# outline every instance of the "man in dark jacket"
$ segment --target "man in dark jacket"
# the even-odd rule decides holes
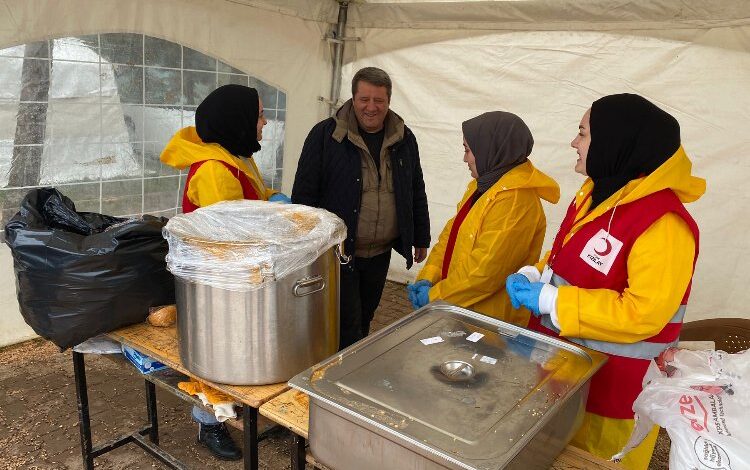
[[[340,349],[348,346],[369,334],[370,323],[381,298],[393,248],[405,258],[407,269],[415,262],[424,261],[430,241],[429,215],[417,144],[414,135],[397,114],[389,110],[392,87],[391,79],[385,71],[371,66],[358,71],[352,81],[352,98],[337,111],[336,116],[325,120],[313,127],[306,140],[299,161],[292,193],[292,202],[326,209],[344,220],[348,231],[344,246],[347,255],[352,255],[352,260],[342,267],[340,291]]]

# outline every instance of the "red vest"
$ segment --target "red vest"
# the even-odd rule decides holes
[[[666,189],[629,203],[611,209],[583,226],[563,245],[565,239],[573,226],[582,215],[577,214],[575,200],[571,204],[553,244],[548,263],[554,274],[552,282],[555,286],[568,284],[587,289],[609,289],[622,293],[628,286],[627,259],[634,243],[651,225],[664,215],[671,212],[681,217],[687,224],[695,239],[695,248],[694,268],[698,253],[699,231],[695,222],[686,210],[673,191]],[[686,289],[680,306],[671,319],[657,335],[636,343],[629,344],[573,338],[565,338],[573,342],[608,354],[609,360],[592,379],[586,411],[612,418],[633,419],[632,405],[642,389],[642,380],[651,359],[677,342],[691,286],[690,282]],[[546,317],[539,318],[531,317],[529,328],[549,335],[558,336],[557,332]]]
[[[216,160],[223,164],[240,183],[243,191],[243,198],[249,200],[259,200],[259,198],[249,179],[245,173],[226,162]],[[183,213],[189,213],[200,207],[190,201],[188,197],[188,190],[191,180],[195,173],[207,160],[195,163],[191,165],[186,179],[182,202],[182,209]]]
[[[477,193],[475,192],[469,197],[460,209],[454,219],[446,246],[442,268],[442,279],[446,279],[447,277],[458,233],[462,224],[475,203],[477,198]]]

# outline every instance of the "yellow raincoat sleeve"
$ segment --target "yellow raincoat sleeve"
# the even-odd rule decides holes
[[[562,336],[576,337],[622,343],[631,343],[643,340],[658,333],[677,311],[692,275],[695,249],[695,241],[692,233],[685,222],[677,215],[669,213],[660,218],[635,241],[627,261],[628,287],[621,293],[607,289],[585,289],[572,286],[560,287],[558,291],[557,312]]]
[[[220,201],[231,200],[239,200],[244,198],[242,188],[239,181],[230,171],[225,165],[218,161],[209,160],[202,164],[194,174],[190,181],[187,194],[190,201],[200,207],[204,207]]]
[[[539,209],[537,197],[535,191],[520,191],[515,190],[505,192],[492,202],[492,206],[486,211],[469,256],[462,259],[452,259],[451,274],[445,279],[435,284],[429,291],[430,301],[441,299],[457,305],[473,305],[493,295],[498,295],[508,274],[515,272],[528,259],[534,232],[538,224],[538,219],[543,215]]]

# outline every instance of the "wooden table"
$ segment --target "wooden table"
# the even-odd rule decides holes
[[[309,397],[305,394],[296,390],[289,390],[268,401],[260,407],[260,414],[292,431],[296,437],[293,442],[292,457],[292,470],[303,470],[305,460],[314,464],[314,459],[310,456],[305,454],[305,441],[308,437]],[[622,470],[622,466],[595,456],[572,446],[567,446],[552,465],[551,470]]]
[[[198,379],[212,387],[232,397],[235,401],[256,409],[264,403],[274,397],[289,389],[286,382],[271,385],[251,386],[235,386],[211,382],[194,375],[186,369],[181,362],[179,355],[176,327],[154,327],[146,323],[141,323],[107,333],[110,338],[143,353],[188,376]]]
[[[245,455],[244,469],[258,470],[258,442],[257,427],[258,413],[292,431],[292,470],[304,470],[305,461],[315,464],[313,457],[305,452],[305,442],[308,437],[309,409],[308,395],[295,390],[290,390],[286,383],[258,386],[234,386],[206,381],[190,373],[180,362],[176,327],[159,328],[143,323],[110,332],[109,337],[159,361],[181,374],[197,378],[232,397],[237,402],[245,405],[243,412],[243,443]],[[109,443],[93,447],[91,441],[87,394],[83,354],[73,352],[74,369],[78,399],[79,418],[84,465],[87,470],[94,469],[93,461],[95,457],[128,443],[134,443],[140,446],[170,468],[177,469],[185,468],[183,464],[160,448],[158,444],[158,418],[156,412],[155,384],[166,387],[174,388],[174,383],[166,383],[159,374],[144,375],[146,387],[146,403],[149,419],[149,425]],[[621,466],[601,459],[574,447],[567,446],[550,468],[556,470],[622,470]]]
[[[242,420],[243,426],[244,469],[251,470],[258,470],[258,408],[267,401],[289,389],[286,383],[258,386],[234,386],[210,382],[200,378],[189,372],[180,362],[176,327],[153,327],[145,322],[110,332],[107,336],[163,363],[175,371],[190,377],[196,378],[230,396],[234,401],[243,405]],[[79,420],[84,468],[90,470],[94,468],[94,458],[128,443],[135,443],[170,468],[175,469],[185,469],[184,465],[158,446],[158,416],[156,410],[155,384],[173,389],[175,384],[165,382],[157,375],[144,375],[146,390],[146,406],[150,424],[132,433],[127,434],[112,442],[96,446],[92,446],[84,359],[81,353],[73,352],[74,371],[78,401]]]

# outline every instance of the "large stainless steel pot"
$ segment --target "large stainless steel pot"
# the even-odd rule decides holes
[[[606,361],[607,356],[442,302],[434,302],[291,379],[290,385],[310,395],[310,448],[317,461],[334,470],[380,470],[387,469],[446,470],[547,469],[575,433],[582,421],[591,377]]]
[[[253,385],[283,382],[313,364],[335,353],[338,349],[339,327],[339,263],[333,247],[312,263],[258,289],[246,292],[233,291],[191,282],[176,276],[176,289],[177,319],[180,357],[184,366],[191,372],[210,381],[235,385]]]

